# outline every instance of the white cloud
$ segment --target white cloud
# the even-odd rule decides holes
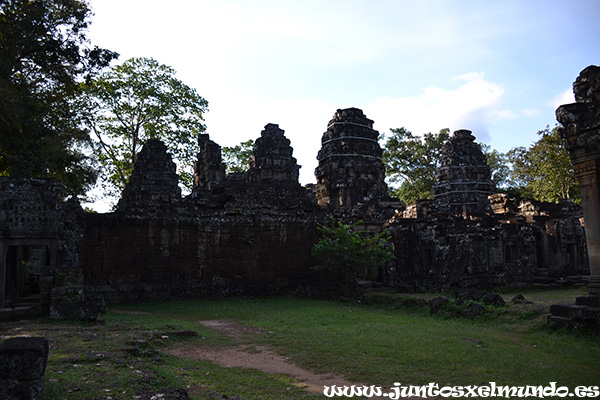
[[[491,119],[498,120],[506,120],[513,119],[518,117],[518,115],[511,111],[506,109],[502,110],[500,110],[492,109],[487,112],[487,116]]]
[[[575,101],[574,95],[572,89],[568,89],[553,97],[547,104],[555,110],[560,106],[566,104],[574,103]]]
[[[483,80],[486,73],[482,72],[470,72],[472,73],[468,73],[457,76],[451,79],[452,81],[457,80],[470,81]]]
[[[515,114],[508,110],[499,109],[504,90],[501,85],[486,80],[483,72],[465,74],[455,77],[451,81],[465,81],[459,87],[450,90],[437,87],[431,87],[424,89],[421,95],[403,98],[395,98],[385,97],[379,98],[363,107],[367,116],[375,121],[375,128],[382,133],[389,133],[390,128],[404,127],[416,134],[422,134],[428,132],[437,132],[441,129],[448,128],[452,130],[465,129],[471,130],[479,141],[490,141],[488,126],[492,120],[516,118]]]

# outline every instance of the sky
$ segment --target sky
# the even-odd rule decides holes
[[[374,123],[374,129],[389,136],[391,128],[404,127],[415,134],[438,131],[443,128],[471,130],[478,140],[503,153],[517,146],[527,147],[537,140],[537,131],[556,125],[555,110],[559,105],[573,102],[572,84],[582,70],[589,65],[600,65],[600,0],[226,0],[89,0],[94,15],[88,36],[91,43],[120,53],[118,64],[132,57],[150,57],[177,70],[176,77],[195,90],[210,103],[205,121],[210,138],[221,146],[233,146],[247,140],[258,138],[267,123],[277,123],[290,141],[300,168],[300,184],[315,182],[314,171],[321,138],[336,109],[359,107]]]

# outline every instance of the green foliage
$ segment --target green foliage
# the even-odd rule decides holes
[[[432,188],[435,181],[435,172],[439,166],[441,150],[450,137],[449,129],[443,129],[438,133],[425,133],[422,138],[415,136],[405,128],[391,129],[392,135],[386,142],[383,151],[383,160],[386,165],[386,176],[390,182],[401,184],[398,188],[392,191],[392,195],[396,196],[406,204],[410,204],[419,199],[433,199],[433,193]]]
[[[253,156],[254,141],[251,139],[233,147],[222,147],[222,157],[226,167],[226,172],[229,173],[246,172],[249,168],[249,163]]]
[[[312,253],[318,260],[318,265],[313,269],[329,271],[336,275],[342,285],[346,295],[353,293],[356,289],[356,279],[359,272],[384,266],[394,258],[386,231],[376,235],[366,231],[359,231],[354,228],[361,222],[350,225],[346,225],[332,218],[331,226],[319,225],[318,229],[323,233],[323,237],[313,246]]]
[[[501,306],[498,306],[466,298],[449,298],[447,302],[442,305],[440,309],[436,313],[436,315],[452,318],[456,318],[458,317],[463,318],[496,319],[501,314],[505,312],[505,308]]]
[[[130,175],[137,156],[147,139],[159,139],[164,141],[178,166],[181,183],[191,190],[193,179],[193,165],[198,153],[198,134],[205,131],[202,114],[207,111],[208,102],[197,94],[195,90],[174,77],[175,71],[170,67],[162,64],[151,58],[132,58],[114,67],[83,85],[89,112],[86,122],[94,133],[98,143],[97,151],[100,162],[105,169],[105,178],[114,191],[118,192],[123,189]]]
[[[509,166],[509,160],[507,155],[496,150],[491,149],[490,145],[480,143],[482,151],[487,159],[487,164],[490,168],[491,178],[497,188],[501,189],[507,187],[511,170]]]
[[[79,94],[78,82],[91,77],[116,57],[115,53],[95,47],[90,49],[86,36],[91,12],[86,1],[49,0],[45,1],[3,0],[0,4],[0,175],[20,177],[53,177],[61,180],[71,194],[81,195],[95,182],[96,173],[85,151],[90,143],[88,134],[80,126],[81,112],[74,105]]]
[[[580,197],[578,183],[573,170],[571,162],[563,141],[558,134],[558,125],[552,131],[549,127],[537,133],[541,138],[529,148],[519,147],[512,149],[507,155],[512,165],[512,171],[510,175],[510,184],[517,189],[518,193],[523,197],[546,202],[556,202],[560,199],[571,199],[579,203]]]

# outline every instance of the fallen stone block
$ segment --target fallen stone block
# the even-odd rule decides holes
[[[0,347],[0,379],[12,379],[20,381],[42,379],[46,368],[48,356],[48,342],[46,338],[40,337],[19,337],[6,340]]]
[[[441,308],[441,307],[449,301],[447,298],[441,297],[437,297],[435,298],[434,298],[429,301],[430,309],[431,314],[436,314]]]

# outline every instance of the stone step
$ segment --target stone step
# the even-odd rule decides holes
[[[40,304],[35,304],[31,305],[21,305],[13,307],[0,309],[0,321],[7,321],[11,320],[24,318],[38,316],[43,314],[42,309]]]
[[[533,279],[533,284],[550,284],[555,282],[557,280],[551,277],[535,275]]]
[[[557,304],[551,305],[550,310],[551,315],[559,317],[569,318],[575,320],[586,321],[593,320],[600,321],[600,307],[579,304],[565,303]]]
[[[536,273],[536,276],[546,276],[546,278],[549,274],[550,269],[548,268],[538,268],[535,273]]]
[[[582,305],[594,307],[600,307],[600,296],[590,295],[586,295],[584,296],[580,296],[576,298],[576,303],[574,304],[581,305]]]

